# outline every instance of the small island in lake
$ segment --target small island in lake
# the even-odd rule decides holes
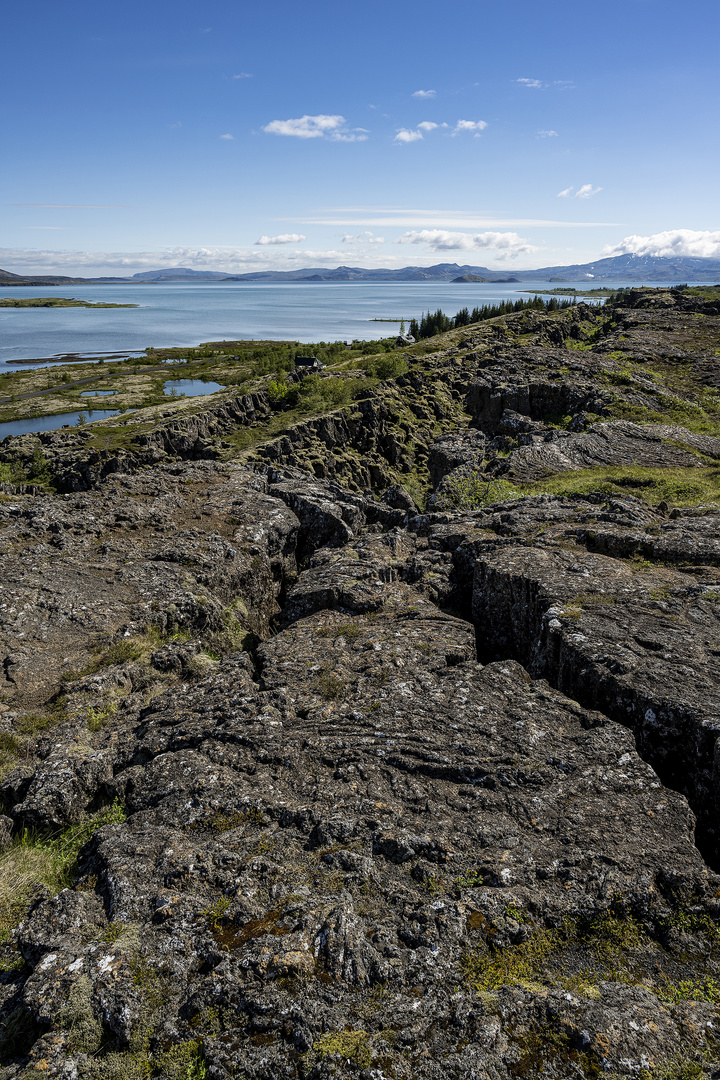
[[[63,308],[72,307],[95,308],[133,308],[139,306],[135,304],[127,304],[95,302],[56,297],[36,297],[32,298],[14,299],[0,298],[0,308],[58,307]]]

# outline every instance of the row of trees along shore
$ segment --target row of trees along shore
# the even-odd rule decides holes
[[[453,317],[448,316],[440,309],[433,313],[423,314],[420,321],[414,318],[409,321],[408,332],[417,340],[434,336],[452,329],[501,316],[529,310],[552,312],[576,305],[578,301],[575,297],[565,300],[559,300],[553,297],[548,301],[539,296],[534,296],[531,300],[503,301],[498,304],[475,307],[471,311],[466,307],[462,309]]]

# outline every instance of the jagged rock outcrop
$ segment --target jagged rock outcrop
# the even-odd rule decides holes
[[[0,506],[0,540],[5,570],[0,602],[2,802],[0,1060],[2,1080],[76,1080],[360,1077],[364,1080],[509,1080],[516,1077],[712,1077],[720,1067],[716,1035],[720,1002],[720,852],[717,832],[720,549],[716,506],[672,507],[618,494],[527,495],[484,507],[452,504],[452,478],[536,475],[627,465],[700,471],[717,458],[718,437],[681,426],[613,419],[614,397],[586,387],[587,373],[613,371],[616,360],[582,351],[578,378],[551,387],[561,341],[591,341],[601,316],[572,312],[564,323],[538,325],[553,345],[519,343],[503,390],[498,380],[512,319],[462,339],[478,356],[466,364],[454,346],[428,361],[446,381],[419,372],[375,390],[362,404],[302,423],[236,461],[196,460],[197,443],[179,433],[153,445],[160,461],[93,480],[89,490],[62,495],[7,492]],[[420,461],[437,494],[425,512],[399,480]],[[29,875],[27,852],[50,854],[67,876]],[[549,427],[548,412],[567,408],[577,420],[572,430]],[[454,424],[464,402],[478,426]],[[628,307],[624,327],[652,309]]]

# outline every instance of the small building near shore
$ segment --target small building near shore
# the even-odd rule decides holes
[[[296,355],[294,359],[295,368],[303,373],[323,370],[325,365],[320,362],[316,356],[304,356]]]

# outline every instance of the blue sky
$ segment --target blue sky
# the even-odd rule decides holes
[[[394,266],[455,262],[509,269],[579,262],[626,250],[720,256],[718,62],[720,6],[710,0],[685,7],[672,0],[609,0],[604,4],[453,1],[341,0],[188,3],[184,0],[129,0],[121,5],[41,2],[5,9],[1,49],[3,78],[0,266],[13,272],[126,273],[173,265],[236,271],[335,265]]]

